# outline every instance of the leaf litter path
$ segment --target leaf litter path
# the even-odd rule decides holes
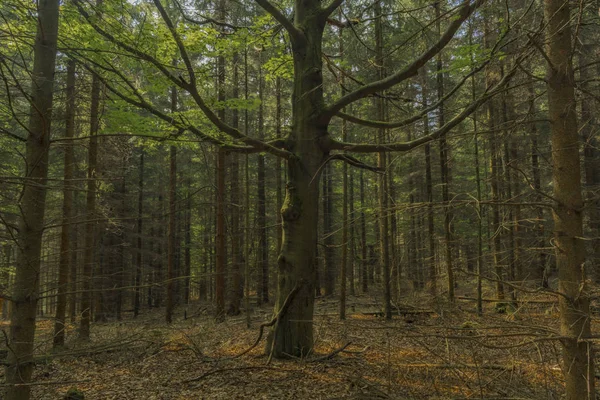
[[[516,314],[502,315],[489,312],[482,319],[474,316],[471,305],[447,306],[437,305],[434,312],[419,312],[419,308],[406,305],[400,308],[416,310],[397,316],[389,323],[378,317],[376,301],[365,297],[352,297],[349,302],[349,319],[341,322],[335,314],[336,301],[319,300],[315,320],[315,354],[303,360],[269,360],[263,354],[264,342],[243,357],[235,358],[255,342],[259,324],[271,319],[270,309],[257,309],[253,314],[252,327],[247,329],[244,316],[227,318],[222,324],[214,322],[207,307],[195,304],[189,307],[193,315],[186,320],[179,318],[170,326],[164,326],[162,309],[149,312],[135,320],[131,319],[94,325],[92,343],[82,343],[72,340],[62,354],[36,366],[32,396],[36,400],[61,399],[71,386],[83,391],[87,400],[134,399],[453,399],[557,399],[563,391],[559,363],[560,345],[551,337],[558,322],[556,314],[522,307]],[[40,321],[38,331],[39,355],[49,354],[52,321]],[[75,337],[75,326],[69,326],[68,337]]]

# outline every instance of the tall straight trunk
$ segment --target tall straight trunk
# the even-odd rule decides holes
[[[449,147],[445,135],[439,139],[440,153],[440,163],[442,186],[442,199],[444,206],[444,227],[445,251],[448,297],[450,301],[454,301],[454,288],[455,284],[453,267],[452,246],[452,226],[451,228],[452,214],[449,203],[450,201],[449,191],[450,179],[450,170],[448,153]],[[437,82],[437,97],[440,101],[444,96],[444,77],[442,56],[440,51],[437,56],[436,64]],[[440,22],[441,7],[439,1],[435,3],[436,23],[438,35],[441,35]],[[438,127],[444,126],[445,122],[445,110],[443,102],[439,108]]]
[[[568,2],[561,0],[545,0],[545,17],[547,22],[548,88],[548,114],[551,122],[553,177],[553,196],[556,201],[553,208],[556,256],[556,260],[559,276],[559,302],[562,340],[563,346],[563,367],[567,400],[595,399],[595,385],[594,356],[591,342],[585,339],[590,335],[589,295],[586,285],[586,251],[583,237],[583,223],[582,216],[583,204],[579,152],[579,137],[576,116],[575,84],[572,64],[571,23],[570,8]]]
[[[225,281],[227,257],[226,256],[226,243],[225,208],[226,198],[225,189],[226,159],[227,153],[220,147],[217,153],[217,202],[216,225],[216,274],[215,278],[216,316],[217,320],[221,320],[224,316],[225,310]],[[225,57],[221,52],[217,58],[217,98],[221,105],[218,111],[218,116],[221,120],[225,121],[225,110],[223,106],[225,99]],[[219,21],[225,21],[226,17],[226,0],[219,0],[217,13]]]
[[[25,159],[26,167],[25,180],[20,203],[21,217],[19,224],[19,238],[15,279],[12,296],[13,306],[8,345],[8,363],[5,373],[6,390],[5,400],[28,400],[30,396],[30,381],[34,367],[33,360],[36,314],[44,221],[48,164],[48,156],[50,141],[53,99],[54,76],[58,28],[59,0],[47,0],[38,2],[37,13],[37,31],[33,51],[34,62],[32,73],[31,102]]]
[[[501,263],[501,227],[499,203],[500,197],[500,162],[498,144],[495,133],[489,138],[490,154],[490,179],[492,207],[492,221],[491,225],[493,261],[495,272],[495,280],[496,298],[500,300],[504,300],[505,296],[503,283],[504,275]],[[487,102],[488,124],[490,131],[494,132],[499,125],[498,111],[501,107],[497,99],[494,98]],[[486,86],[489,88],[496,84],[500,78],[500,72],[498,67],[490,65],[486,66]],[[489,49],[495,41],[496,32],[490,28],[489,17],[485,16],[484,21],[485,26],[484,41],[485,47]],[[498,311],[504,308],[503,301],[497,304]]]
[[[71,250],[70,270],[69,281],[70,286],[69,306],[70,322],[75,324],[77,313],[77,297],[78,277],[80,253],[79,244],[79,224],[74,224],[71,230],[70,244]],[[79,190],[73,190],[73,203],[74,207],[73,216],[78,215],[80,210],[79,201]],[[73,221],[78,223],[78,218]]]
[[[240,229],[240,219],[241,215],[239,206],[240,200],[240,189],[239,174],[240,170],[239,163],[239,155],[233,153],[230,157],[231,161],[230,168],[231,173],[230,186],[231,218],[231,260],[232,264],[231,271],[231,279],[229,300],[229,304],[227,312],[230,315],[238,315],[240,312],[240,304],[243,294],[242,280],[240,270],[242,262],[242,250],[241,246],[242,240],[242,235]],[[236,52],[233,57],[233,98],[239,98],[239,72],[238,68],[239,56]],[[232,114],[232,125],[235,129],[239,129],[239,110],[233,107]]]
[[[177,177],[177,150],[176,146],[170,145],[169,192],[168,232],[167,242],[167,259],[168,264],[167,271],[166,310],[165,319],[167,324],[172,323],[172,316],[175,304],[176,254],[177,249],[176,236],[176,229],[177,201],[176,197]],[[175,113],[177,106],[177,92],[175,88],[171,88],[171,111]]]
[[[277,76],[276,81],[276,138],[282,138],[282,108],[281,99],[282,95],[281,78]],[[281,209],[283,202],[282,167],[282,162],[281,158],[277,158],[275,162],[276,192],[277,209],[278,213]],[[282,242],[282,226],[280,218],[278,217],[276,227],[277,247],[276,249],[278,253],[281,250]]]
[[[505,128],[503,131],[505,135],[503,146],[504,155],[502,158],[503,167],[505,175],[506,187],[506,199],[512,202],[513,196],[513,179],[516,178],[512,169],[513,165],[517,161],[511,158],[510,142],[513,140],[510,137],[510,132],[507,127],[511,120],[509,117],[509,108],[512,103],[507,92],[502,98],[502,121]],[[508,232],[508,278],[513,285],[516,278],[517,261],[516,254],[517,250],[515,234],[515,230],[518,225],[518,219],[515,223],[515,211],[517,211],[518,206],[508,208],[508,220],[515,224]],[[517,292],[515,286],[510,286],[509,291],[514,306],[517,296]],[[501,74],[504,75],[503,69]]]
[[[67,289],[69,282],[69,278],[71,255],[71,225],[74,216],[73,209],[73,184],[74,152],[73,143],[68,140],[74,138],[75,126],[75,74],[76,64],[74,60],[69,59],[67,66],[66,104],[65,115],[66,128],[65,135],[66,140],[64,152],[64,169],[63,176],[64,180],[63,195],[63,209],[61,233],[59,268],[59,279],[57,287],[57,301],[54,331],[53,346],[56,348],[64,345],[65,335],[65,320],[67,301]]]
[[[380,263],[383,275],[382,280],[384,287],[384,303],[385,319],[392,319],[391,307],[390,262],[389,251],[388,206],[387,180],[385,174],[378,175],[378,193],[379,209]],[[378,69],[378,78],[382,79],[385,75],[383,47],[382,11],[380,2],[376,2],[374,6],[374,11],[376,18],[375,22],[376,60],[376,66]],[[386,120],[385,101],[382,96],[377,99],[377,116],[380,121]],[[386,152],[378,152],[377,165],[380,170],[385,170],[387,167]],[[385,129],[379,129],[377,136],[377,143],[382,143],[386,138],[386,133]]]
[[[251,326],[250,301],[250,216],[250,189],[249,166],[249,157],[246,153],[245,157],[244,174],[245,172],[244,210],[244,284],[246,316],[246,324],[248,328]],[[248,59],[248,53],[247,48],[244,51],[244,98],[247,102],[249,98]],[[249,135],[249,113],[248,108],[245,108],[244,113],[244,134]]]
[[[538,281],[542,288],[548,288],[547,263],[547,256],[544,250],[546,242],[544,211],[543,207],[536,207],[536,222],[533,228],[535,236],[535,245],[538,253],[536,259],[532,262],[532,266],[527,275],[530,279]],[[538,133],[536,121],[529,124],[529,131],[531,139],[531,166],[532,182],[534,190],[534,201],[539,202],[543,201],[541,189],[541,174],[539,162]],[[533,84],[528,84],[528,93],[529,113],[535,115],[536,111],[535,98],[535,92]]]
[[[192,186],[191,173],[188,169],[187,187],[188,189],[186,202],[185,221],[185,247],[184,256],[185,260],[184,283],[184,303],[187,307],[190,301],[190,295],[191,287],[190,289],[191,277],[191,231],[192,227],[191,223],[192,217],[192,192],[191,188]],[[191,164],[191,154],[188,159],[190,166]]]
[[[361,289],[363,293],[368,293],[369,277],[369,271],[370,265],[368,261],[368,257],[367,252],[368,248],[366,236],[366,225],[365,202],[364,174],[362,168],[360,171],[360,178],[359,191],[361,210],[360,217],[361,239]]]
[[[474,153],[476,184],[477,212],[477,259],[476,266],[477,282],[476,286],[477,292],[477,298],[476,309],[479,316],[483,315],[483,291],[482,287],[483,259],[483,208],[481,203],[482,199],[481,178],[479,145],[478,122],[478,115],[474,112],[473,117],[474,145]],[[471,80],[471,97],[473,101],[477,98],[476,91],[476,83],[474,75]],[[469,44],[472,45],[472,24],[469,27]],[[474,54],[471,52],[471,62],[474,66]]]
[[[394,200],[396,197],[394,177],[393,169],[390,169],[386,175],[388,180],[387,185],[388,198],[391,199],[392,204],[388,211],[389,225],[389,235],[390,279],[390,295],[391,299],[396,299],[400,294],[400,286],[401,264],[398,255],[398,250],[396,245],[397,241],[397,214]]]
[[[137,233],[135,283],[134,304],[134,318],[139,315],[141,300],[140,298],[143,262],[143,253],[142,255],[143,247],[142,237],[143,229],[143,221],[142,217],[143,213],[144,183],[144,151],[142,147],[140,151],[139,173],[138,186],[138,196]]]
[[[176,191],[177,185],[177,149],[175,145],[170,145],[169,170],[169,201],[168,224],[167,247],[167,271],[166,310],[165,319],[167,324],[172,323],[172,316],[175,304],[176,255],[176,250],[178,252],[176,227],[177,207]],[[175,87],[171,87],[171,112],[174,113],[177,111],[177,91]]]
[[[264,155],[259,154],[257,158],[257,218],[259,242],[258,255],[259,277],[258,287],[259,291],[258,295],[259,299],[259,303],[269,303],[269,272],[268,249],[268,239],[266,209],[266,189],[265,160]],[[258,119],[258,135],[260,139],[264,139],[264,131],[265,127],[264,120],[264,79],[262,69],[259,65],[259,95],[260,103]]]
[[[115,260],[115,270],[113,270],[112,286],[118,288],[113,292],[114,296],[114,310],[118,321],[122,320],[123,296],[123,288],[125,281],[125,273],[126,269],[125,262],[125,251],[124,253],[126,235],[125,231],[125,227],[121,227],[116,235],[117,245]],[[118,218],[125,218],[126,211],[127,197],[126,172],[126,157],[123,157],[122,161],[120,183],[118,193],[121,197],[118,209]]]
[[[343,164],[342,177],[343,180],[342,187],[342,250],[340,272],[340,320],[346,320],[346,298],[348,259],[348,216],[348,167],[346,163]],[[343,62],[344,59],[344,53],[343,30],[341,27],[339,30],[339,52]],[[342,120],[342,137],[344,142],[347,142],[348,138],[347,129],[347,120]],[[345,77],[342,73],[340,82],[341,86],[341,96],[345,95]]]
[[[323,279],[324,285],[324,295],[329,296],[334,295],[336,262],[335,257],[335,247],[333,223],[333,189],[332,166],[329,162],[324,168],[323,179],[323,218],[324,252],[324,275]]]
[[[159,215],[157,219],[159,225],[157,231],[157,255],[156,259],[157,261],[154,266],[154,282],[156,286],[153,291],[153,306],[156,308],[162,306],[164,294],[164,272],[163,270],[164,266],[165,228],[165,217],[168,213],[165,208],[164,195],[164,179],[161,174],[158,181],[159,183],[159,188],[158,203]]]
[[[596,265],[600,262],[600,201],[597,195],[597,189],[600,185],[600,153],[599,149],[600,143],[600,118],[598,114],[600,110],[600,103],[598,96],[594,97],[588,94],[598,92],[598,85],[594,86],[594,81],[600,73],[600,66],[596,63],[596,74],[594,74],[594,55],[598,55],[600,50],[598,43],[597,25],[593,21],[597,7],[592,7],[590,3],[582,9],[584,19],[579,27],[579,39],[580,47],[578,52],[579,74],[579,84],[583,93],[581,97],[581,134],[584,145],[584,171],[586,194],[586,234],[590,239],[588,240],[589,258],[592,263]],[[590,275],[596,282],[600,282],[600,271],[596,270]]]
[[[348,273],[349,293],[352,297],[356,294],[355,279],[355,267],[357,254],[356,253],[356,240],[355,236],[356,232],[354,200],[354,174],[350,174],[349,178],[348,197],[348,212],[350,220],[349,223],[349,234],[350,260],[350,264],[348,268]]]
[[[80,310],[81,314],[79,333],[79,337],[84,340],[90,340],[90,330],[92,299],[92,276],[94,268],[95,234],[97,224],[94,220],[96,217],[96,187],[97,165],[98,141],[97,135],[99,127],[100,83],[98,78],[95,74],[92,78],[90,120],[90,138],[88,150],[87,183],[86,199],[84,255],[83,259],[82,278],[82,289]]]
[[[219,147],[217,154],[217,202],[216,225],[216,244],[215,249],[216,253],[215,262],[215,278],[216,318],[219,320],[223,318],[225,310],[225,286],[226,252],[225,221],[225,173],[226,151]]]
[[[433,199],[432,166],[430,144],[425,144],[424,148],[425,166],[425,186],[427,206],[427,233],[428,253],[427,257],[428,275],[428,283],[430,294],[435,297],[437,293],[437,282],[435,258],[435,229],[434,222]],[[422,68],[422,98],[424,108],[428,108],[428,76],[426,68]],[[423,132],[425,136],[429,134],[429,119],[427,113],[423,120],[424,127]]]

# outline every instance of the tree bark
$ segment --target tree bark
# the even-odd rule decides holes
[[[37,29],[33,51],[34,60],[32,73],[31,102],[25,158],[26,167],[24,184],[21,200],[16,274],[13,289],[13,310],[11,318],[8,347],[8,365],[5,372],[6,389],[5,400],[28,400],[30,396],[30,381],[34,367],[33,360],[36,314],[39,284],[39,275],[43,233],[48,169],[48,157],[50,141],[53,101],[53,94],[58,28],[59,0],[46,0],[38,2],[37,11]]]
[[[54,331],[53,347],[59,347],[64,345],[65,335],[65,321],[67,301],[67,289],[69,282],[69,278],[71,255],[71,232],[74,213],[73,212],[73,182],[74,154],[73,143],[68,140],[74,138],[75,126],[75,72],[76,64],[74,60],[70,59],[67,65],[67,77],[65,118],[66,126],[65,137],[67,140],[64,151],[64,164],[63,211],[61,233],[59,268],[59,279],[57,287],[57,300]]]
[[[572,64],[571,21],[569,2],[562,0],[545,0],[544,7],[547,24],[547,34],[548,76],[547,81],[549,116],[551,123],[553,175],[553,196],[556,201],[553,211],[556,260],[559,276],[559,302],[561,326],[561,334],[563,338],[563,367],[567,400],[595,399],[594,373],[594,359],[592,343],[585,340],[590,334],[589,294],[586,285],[586,251],[583,237],[583,222],[582,218],[583,202],[579,153],[579,139],[576,115],[575,84]]]
[[[143,249],[142,235],[143,231],[143,209],[144,187],[144,151],[142,147],[140,151],[139,173],[138,186],[138,197],[137,230],[137,239],[135,281],[134,306],[134,317],[137,317],[139,314],[141,302],[140,296],[143,264],[142,265],[143,257],[142,253]]]

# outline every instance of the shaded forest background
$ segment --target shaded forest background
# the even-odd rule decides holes
[[[583,205],[571,209],[583,218],[583,235],[576,237],[587,255],[579,267],[580,291],[595,310],[595,288],[600,276],[600,183],[599,126],[600,31],[597,0],[561,3],[557,12],[567,10],[567,22],[554,31],[541,1],[477,2],[448,42],[436,46],[464,8],[452,2],[344,2],[325,19],[320,90],[326,103],[336,104],[347,95],[406,68],[408,75],[396,84],[345,105],[327,125],[332,142],[312,181],[319,189],[314,292],[326,314],[392,317],[462,311],[479,315],[495,313],[514,315],[542,305],[552,312],[562,293],[556,259],[556,183],[553,179],[552,118],[547,89],[553,83],[551,46],[568,25],[569,67],[558,65],[572,74],[575,103],[568,106],[576,113]],[[283,241],[281,212],[292,185],[285,152],[292,152],[294,87],[299,77],[294,69],[293,30],[280,18],[295,19],[300,5],[226,1],[72,2],[60,6],[50,134],[46,146],[48,152],[46,190],[37,284],[30,288],[36,315],[54,321],[53,333],[44,338],[56,347],[93,336],[94,323],[129,320],[160,309],[168,324],[203,314],[220,321],[244,314],[248,325],[266,317],[257,311],[275,305],[275,320],[294,292],[278,293],[278,267]],[[5,0],[0,7],[0,221],[2,317],[11,319],[25,188],[36,181],[28,175],[31,160],[25,144],[33,129],[28,122],[37,99],[30,92],[38,11],[34,4]],[[413,62],[432,49],[437,51],[412,70]]]

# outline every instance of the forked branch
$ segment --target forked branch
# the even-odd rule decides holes
[[[322,123],[327,123],[339,112],[345,107],[356,101],[378,92],[385,90],[406,80],[416,75],[421,67],[438,54],[450,41],[466,19],[480,6],[484,3],[485,0],[476,0],[472,5],[469,0],[465,0],[458,13],[458,18],[451,22],[447,29],[437,42],[423,53],[415,60],[403,69],[385,78],[369,83],[342,97],[338,101],[326,108],[324,112],[319,116]]]

